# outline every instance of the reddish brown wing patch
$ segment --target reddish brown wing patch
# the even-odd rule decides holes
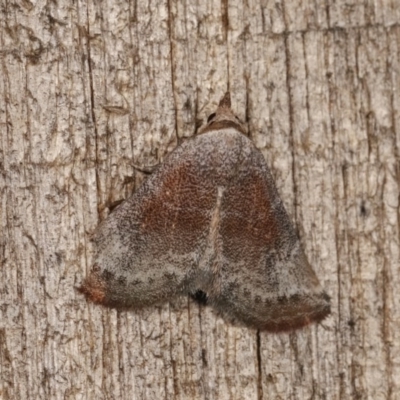
[[[210,221],[210,210],[214,206],[216,189],[208,182],[204,182],[203,177],[198,172],[194,170],[192,165],[186,163],[175,168],[168,168],[159,181],[156,190],[141,203],[140,228],[141,234],[150,239],[155,237],[164,239],[161,248],[158,240],[154,242],[154,247],[148,240],[148,245],[152,247],[153,254],[156,258],[159,250],[165,251],[165,244],[172,251],[178,253],[185,253],[191,251],[199,245],[199,239],[208,229]]]
[[[224,192],[221,207],[221,219],[219,229],[219,237],[222,244],[220,258],[221,266],[221,290],[219,295],[211,299],[217,309],[229,319],[258,329],[276,332],[291,330],[303,327],[312,322],[319,322],[330,313],[329,297],[323,291],[314,272],[305,257],[291,223],[276,190],[274,183],[262,156],[249,140],[243,138],[243,159],[238,168],[237,173]]]
[[[104,304],[106,303],[106,282],[100,276],[98,268],[94,267],[90,275],[85,279],[83,283],[78,289],[78,291],[85,295],[89,300],[95,303]]]

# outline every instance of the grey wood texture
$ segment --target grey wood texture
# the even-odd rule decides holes
[[[79,0],[69,1],[0,0],[0,399],[400,399],[400,125],[400,1],[345,0],[177,1]],[[229,86],[237,115],[248,122],[251,138],[267,159],[283,201],[296,226],[307,255],[332,300],[332,315],[321,324],[295,333],[272,335],[230,325],[209,310],[184,297],[167,304],[135,312],[109,310],[87,303],[75,289],[91,267],[92,252],[90,235],[107,212],[107,206],[130,195],[145,177],[133,167],[158,164],[183,138],[193,136],[200,121],[212,112]]]

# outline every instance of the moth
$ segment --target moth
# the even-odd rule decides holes
[[[263,156],[246,135],[246,127],[232,112],[229,91],[222,99],[218,107],[195,137],[186,141],[175,149],[134,194],[115,209],[97,228],[93,238],[95,250],[94,263],[91,272],[79,289],[90,300],[108,307],[140,308],[167,301],[176,296],[200,293],[207,299],[207,303],[228,321],[255,329],[277,332],[292,330],[323,319],[330,313],[330,299],[320,284],[306,257],[276,189],[273,179]]]

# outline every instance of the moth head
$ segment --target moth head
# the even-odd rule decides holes
[[[216,111],[208,116],[207,123],[199,129],[198,134],[209,132],[209,131],[222,129],[230,127],[234,128],[243,134],[247,135],[247,130],[245,124],[232,112],[231,105],[230,92],[228,91],[221,100],[218,107]]]

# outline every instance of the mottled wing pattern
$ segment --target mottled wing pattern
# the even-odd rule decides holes
[[[311,322],[322,320],[329,312],[329,298],[322,289],[314,272],[305,257],[291,223],[276,190],[273,180],[262,155],[246,137],[242,136],[242,158],[235,175],[224,192],[221,207],[221,217],[219,229],[220,253],[217,258],[220,265],[220,292],[210,300],[225,317],[252,327],[272,331],[288,330],[306,325]]]
[[[168,157],[165,163],[134,193],[132,197],[119,206],[98,228],[94,237],[95,251],[94,266],[92,272],[81,287],[81,291],[85,293],[90,300],[110,306],[119,307],[140,307],[168,300],[176,295],[190,291],[196,284],[196,270],[202,256],[205,252],[211,217],[211,211],[215,204],[216,189],[211,182],[204,179],[203,174],[188,150],[189,141]]]
[[[221,101],[216,113],[211,115],[206,126],[200,129],[198,136],[178,147],[146,182],[126,201],[122,204],[99,226],[94,237],[95,249],[94,265],[91,273],[79,289],[92,301],[110,306],[136,308],[168,300],[177,295],[189,293],[206,301],[228,319],[254,328],[272,331],[290,330],[324,318],[330,311],[329,300],[307,260],[281,201],[262,155],[245,135],[245,127],[230,111],[230,98],[228,92]]]

